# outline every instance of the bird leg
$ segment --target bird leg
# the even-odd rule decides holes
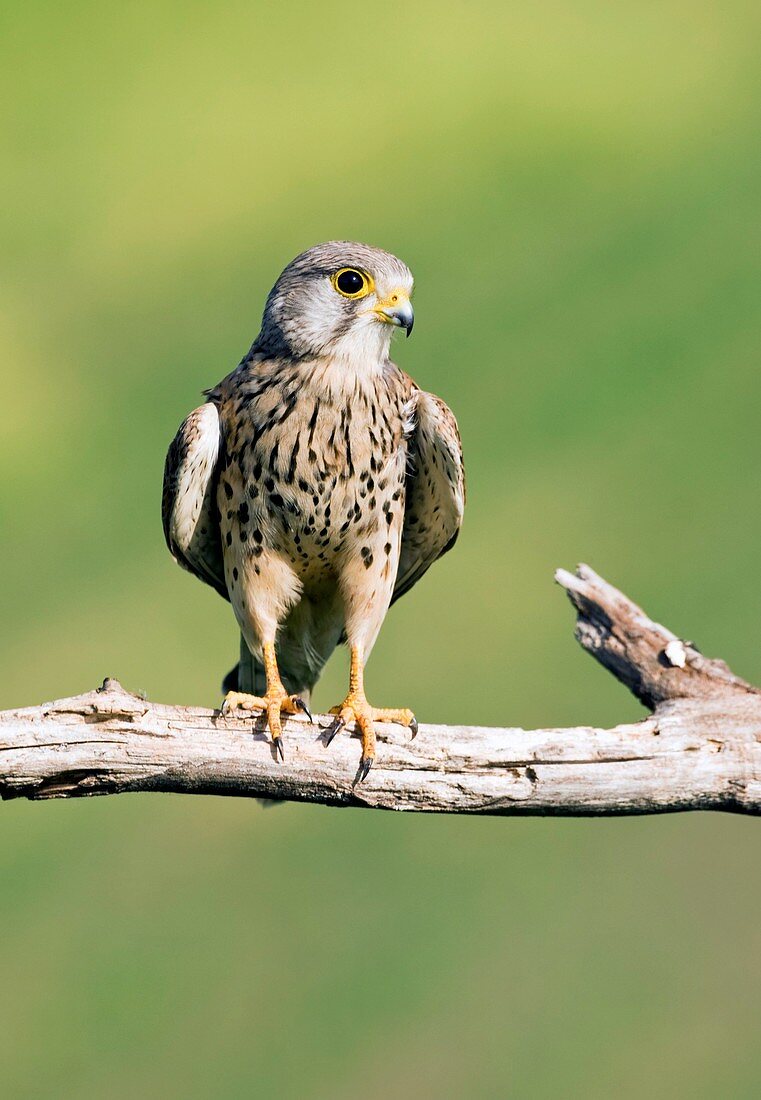
[[[261,697],[235,691],[228,692],[222,705],[222,714],[228,714],[237,709],[248,710],[261,710],[266,713],[268,726],[276,752],[280,759],[284,760],[281,714],[295,714],[303,711],[312,722],[312,716],[305,702],[300,696],[288,694],[281,681],[276,659],[274,643],[265,643],[263,647],[263,661],[266,678],[266,693]]]
[[[349,723],[354,722],[361,735],[362,753],[356,783],[363,782],[374,762],[376,741],[374,722],[395,722],[406,726],[411,729],[413,739],[417,732],[418,725],[413,712],[406,708],[393,709],[371,707],[366,699],[363,679],[364,663],[360,646],[351,646],[349,691],[343,702],[328,712],[337,718],[328,731],[325,743],[329,745],[335,735]]]

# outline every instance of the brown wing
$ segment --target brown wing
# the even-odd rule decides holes
[[[212,402],[193,410],[182,424],[168,450],[165,466],[162,501],[162,515],[165,538],[170,551],[178,563],[215,589],[224,598],[229,599],[225,579],[216,498],[217,473],[220,448],[220,428],[218,410]]]
[[[392,603],[409,590],[436,560],[454,545],[462,522],[465,500],[465,487],[462,448],[456,420],[448,406],[439,398],[423,391],[413,393],[413,430],[409,440],[409,471],[407,476],[405,514],[400,559]]]

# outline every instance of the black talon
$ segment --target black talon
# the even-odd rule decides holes
[[[300,697],[294,697],[293,702],[297,709],[303,711],[307,716],[311,724],[314,724],[314,720],[312,715],[304,700]]]
[[[283,763],[285,758],[284,753],[282,734],[273,739],[273,743],[275,748],[277,758],[278,757]]]
[[[360,761],[357,777],[355,781],[355,786],[364,781],[369,773],[374,761],[374,757],[362,757]]]
[[[325,746],[328,747],[336,735],[338,733],[345,727],[345,720],[338,716],[333,723],[327,730],[325,734]]]
[[[409,727],[411,731],[411,740],[415,738],[418,732],[418,724],[417,720],[414,715],[413,715],[409,724]]]

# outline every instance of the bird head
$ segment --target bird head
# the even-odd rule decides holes
[[[411,300],[413,277],[407,266],[392,254],[360,243],[337,241],[318,245],[300,254],[285,268],[268,297],[256,347],[271,354],[302,358],[330,356],[367,361],[385,362],[392,334],[402,329],[408,337],[412,330],[414,318]]]

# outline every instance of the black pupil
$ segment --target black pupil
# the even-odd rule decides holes
[[[346,294],[355,294],[362,290],[365,281],[359,272],[352,270],[347,270],[340,273],[336,281],[339,290]]]

